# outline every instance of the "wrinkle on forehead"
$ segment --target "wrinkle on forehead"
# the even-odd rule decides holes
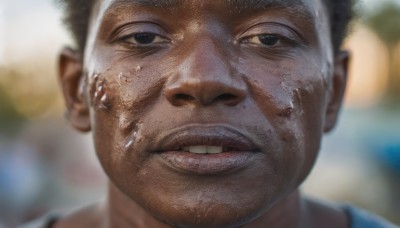
[[[272,10],[274,9],[289,12],[297,17],[301,18],[313,24],[315,23],[315,9],[314,5],[310,1],[314,0],[224,0],[226,1],[230,11],[240,14],[241,13],[246,13],[250,11],[257,11]]]
[[[284,8],[304,8],[304,3],[300,0],[226,0],[228,5],[232,8],[244,10],[261,9],[273,8],[277,7]]]
[[[165,8],[178,7],[184,4],[184,0],[114,0],[110,6],[110,7],[126,4],[130,4],[147,7],[161,8]]]
[[[313,10],[307,9],[311,7],[306,7],[306,3],[302,0],[224,0],[230,11],[237,11],[241,12],[251,10],[264,10],[270,8],[283,8],[290,9],[294,11],[304,12],[310,16],[314,13]],[[191,2],[188,0],[103,0],[103,2],[107,2],[109,3],[107,8],[112,8],[116,7],[120,5],[134,5],[138,6],[165,9],[178,7]]]

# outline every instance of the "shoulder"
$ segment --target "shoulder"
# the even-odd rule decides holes
[[[352,206],[344,206],[344,208],[350,218],[351,228],[399,228],[399,226],[394,225],[380,217],[359,209]]]
[[[33,221],[23,225],[19,226],[19,228],[51,228],[57,221],[60,217],[61,216],[57,213],[50,213],[46,215]]]
[[[103,217],[104,207],[101,203],[97,203],[97,204],[90,205],[74,211],[73,213],[68,214],[60,219],[56,222],[54,224],[51,228],[68,228],[73,227],[77,228],[84,227],[101,227],[102,219]]]
[[[370,213],[363,210],[350,205],[333,203],[312,198],[308,198],[307,203],[308,212],[312,215],[311,224],[309,227],[322,227],[321,225],[324,224],[323,227],[339,227],[360,228],[400,228],[400,227],[395,225],[384,219],[376,215]]]
[[[20,228],[68,228],[72,227],[76,228],[85,227],[100,227],[102,219],[103,206],[99,203],[100,204],[95,204],[83,207],[77,210],[75,210],[71,213],[65,215],[61,213],[51,213],[33,221],[27,224],[20,226]]]
[[[345,228],[349,227],[349,219],[345,211],[338,205],[334,203],[310,197],[306,197],[304,203],[307,212],[306,216],[308,219],[308,225],[305,227],[311,227],[316,228],[320,227],[333,228]]]

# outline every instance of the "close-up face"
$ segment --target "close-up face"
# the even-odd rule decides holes
[[[92,130],[96,152],[104,169],[112,183],[122,192],[156,218],[172,225],[191,226],[206,224],[215,226],[242,225],[257,218],[299,186],[311,170],[318,152],[322,134],[333,127],[344,90],[346,58],[333,52],[327,8],[321,0],[250,1],[242,0],[179,0],[167,1],[145,0],[98,0],[92,10],[86,46],[82,59],[61,61],[64,90],[74,91],[66,97],[72,124],[82,131]],[[81,75],[79,79],[70,79],[77,71]]]

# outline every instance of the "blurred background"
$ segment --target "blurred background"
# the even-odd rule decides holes
[[[78,134],[68,124],[64,117],[64,106],[56,76],[56,68],[57,56],[63,45],[71,43],[70,37],[61,24],[61,13],[53,0],[1,0],[0,5],[0,227],[14,227],[31,219],[53,210],[63,211],[101,199],[104,195],[106,181],[94,154],[90,136]],[[358,6],[360,17],[355,21],[345,45],[353,54],[350,75],[350,82],[344,109],[338,126],[334,132],[324,138],[321,154],[314,171],[303,186],[304,191],[311,195],[341,202],[347,202],[374,212],[400,225],[400,0],[362,0]]]

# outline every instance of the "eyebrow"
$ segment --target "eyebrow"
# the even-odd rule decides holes
[[[284,1],[280,0],[226,0],[229,5],[234,8],[255,9],[264,9],[270,7],[277,7],[275,6],[284,7],[297,7],[300,5],[302,5],[300,0],[293,0],[287,1],[289,0]]]
[[[167,8],[178,7],[184,4],[184,0],[117,0],[112,3],[111,4],[109,8],[112,8],[117,7],[120,5],[128,4],[146,7],[161,8]]]
[[[243,11],[252,10],[262,10],[270,8],[283,8],[298,9],[295,11],[305,10],[304,5],[301,0],[225,0],[227,4],[231,10]],[[112,8],[119,5],[126,4],[131,4],[139,6],[147,7],[162,8],[166,8],[177,7],[182,6],[185,2],[185,0],[117,0],[110,4],[112,5],[108,8]]]
[[[309,20],[313,17],[312,13],[304,4],[301,0],[226,0],[228,5],[229,5],[230,9],[239,12],[252,11],[252,10],[256,11],[260,11],[268,9],[284,9],[292,11],[298,13]]]

